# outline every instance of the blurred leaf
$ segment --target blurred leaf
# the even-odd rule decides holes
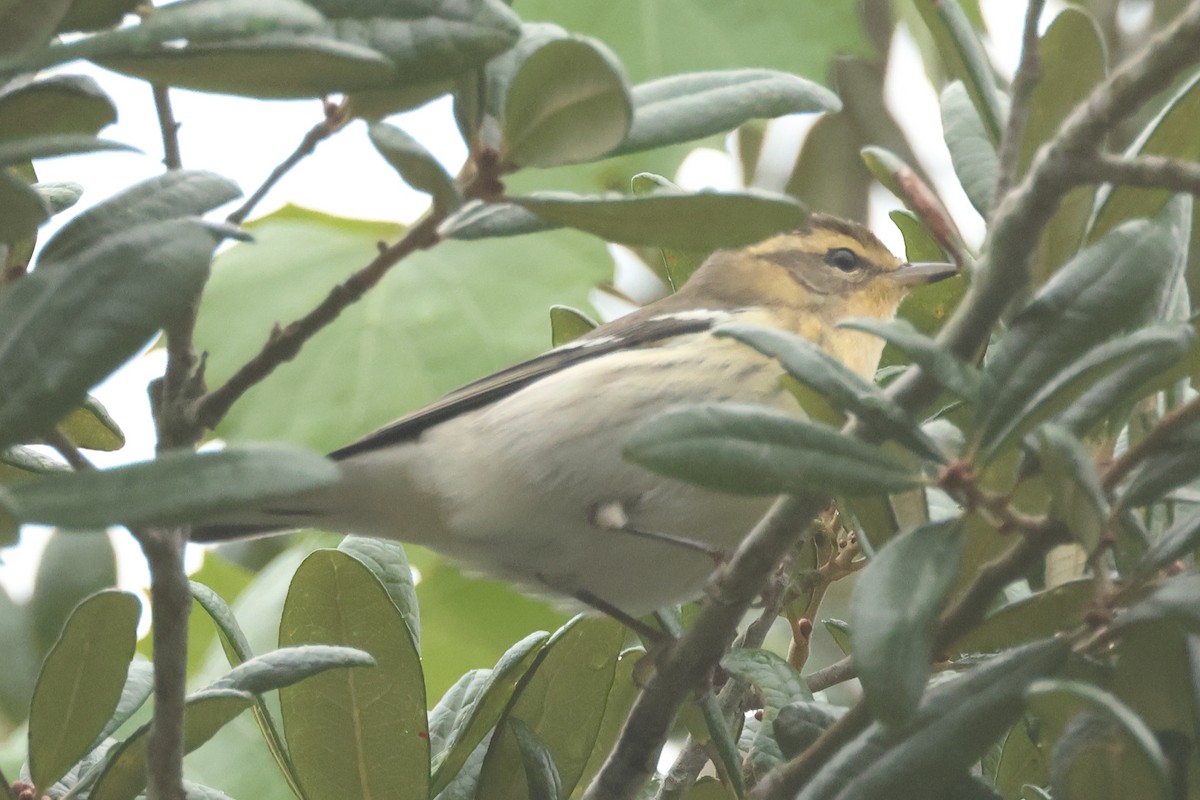
[[[554,634],[545,644],[532,671],[527,674],[505,714],[505,720],[520,719],[545,744],[561,778],[564,795],[569,795],[578,781],[590,756],[604,716],[608,695],[613,683],[617,660],[625,638],[625,627],[613,619],[577,617]],[[493,800],[527,796],[525,773],[517,756],[518,746],[509,727],[502,725],[492,739],[480,775],[478,800]]]
[[[850,655],[853,650],[849,624],[842,620],[830,618],[821,621],[838,648],[845,655]]]
[[[1177,266],[1176,242],[1168,216],[1154,222],[1138,221],[1126,223],[1064,265],[1014,319],[1008,333],[991,348],[984,372],[984,394],[991,402],[980,405],[976,417],[976,438],[988,454],[993,454],[1030,420],[1042,398],[1055,394],[1051,390],[1066,383],[1063,375],[1086,374],[1079,362],[1082,355],[1116,333],[1129,330],[1155,316],[1166,286],[1173,281]]]
[[[922,433],[913,418],[873,383],[866,380],[848,366],[808,338],[773,327],[734,322],[723,324],[713,331],[713,336],[733,338],[778,361],[792,378],[825,396],[836,409],[848,414],[852,414],[883,436],[894,439],[923,457],[940,461],[941,455],[936,448]]]
[[[346,536],[339,544],[337,549],[352,556],[367,566],[385,588],[392,601],[403,616],[418,650],[420,646],[420,630],[419,611],[412,569],[408,561],[403,545],[399,542],[371,537]]]
[[[577,195],[558,192],[541,192],[509,199],[548,221],[588,232],[611,242],[623,244],[711,250],[738,247],[760,241],[772,235],[799,227],[807,215],[804,208],[787,196],[751,191],[678,193],[665,191],[640,197],[616,194],[600,195]]]
[[[0,7],[0,60],[18,57],[49,40],[70,4],[71,0],[6,0]]]
[[[60,424],[60,429],[76,446],[86,449],[104,451],[113,451],[118,450],[125,445],[125,435],[101,403],[93,397],[88,396],[80,407],[68,414]]]
[[[857,124],[852,110],[844,109],[838,113],[823,115],[817,119],[806,135],[783,189],[784,193],[826,213],[848,219],[867,219],[867,200],[871,185],[871,175],[861,168],[859,153],[864,144],[863,135]],[[843,94],[848,96],[848,86],[838,85]],[[739,131],[739,137],[747,129],[744,125]],[[847,101],[853,103],[853,99],[847,96]]]
[[[279,646],[320,642],[357,648],[374,656],[376,667],[365,670],[333,670],[280,690],[280,700],[288,750],[306,797],[395,796],[402,787],[406,793],[425,796],[430,774],[425,692],[420,660],[405,620],[378,579],[366,566],[348,553],[320,549],[309,555],[294,574],[280,621]]]
[[[470,241],[485,238],[514,236],[551,230],[560,227],[543,219],[532,212],[515,203],[472,201],[468,202],[455,214],[446,219],[439,228],[439,234],[447,238]]]
[[[1066,641],[1043,641],[1005,652],[957,678],[941,683],[928,691],[915,717],[905,726],[892,728],[875,723],[830,759],[797,796],[798,800],[863,800],[867,798],[936,796],[938,789],[959,778],[1021,715],[1024,690],[1035,679],[1055,672],[1065,660],[1070,647]]]
[[[339,480],[340,471],[336,464],[314,453],[283,445],[238,446],[210,452],[174,451],[151,461],[103,470],[52,474],[10,488],[5,502],[25,521],[53,524],[73,528],[101,527],[117,524],[136,526],[146,524],[168,525],[205,519],[221,512],[236,509],[260,499],[323,487]]]
[[[996,790],[1005,798],[1019,797],[1022,786],[1026,784],[1044,785],[1049,783],[1048,755],[1044,755],[1039,747],[1031,737],[1031,726],[1028,716],[1015,724],[1008,733],[1004,740],[996,770],[995,783]]]
[[[659,248],[662,261],[662,271],[654,270],[660,277],[664,277],[672,292],[677,292],[710,254],[709,250],[699,249]],[[639,196],[651,194],[659,190],[679,191],[679,187],[664,177],[653,173],[642,172],[633,176],[630,182],[630,187],[633,193]]]
[[[845,712],[843,707],[812,701],[795,701],[780,709],[772,724],[776,740],[784,757],[791,759],[806,749]]]
[[[932,338],[921,333],[908,320],[900,319],[890,321],[867,318],[856,318],[838,322],[839,327],[862,331],[874,335],[899,348],[915,363],[932,375],[942,386],[968,402],[977,400],[981,378],[978,371],[950,352],[940,347]]]
[[[964,548],[960,519],[924,525],[892,540],[870,560],[856,584],[851,609],[850,630],[858,676],[874,716],[888,727],[901,727],[912,721],[925,690],[934,658],[933,643],[937,621],[956,577]]]
[[[555,305],[550,307],[550,318],[552,334],[552,345],[556,347],[570,342],[584,335],[597,327],[598,323],[579,310],[567,306]]]
[[[554,302],[582,306],[592,285],[611,274],[611,261],[601,242],[573,232],[557,232],[514,240],[470,244],[447,242],[398,263],[362,303],[354,304],[289,362],[237,403],[215,432],[227,441],[282,440],[324,450],[338,446],[473,379],[546,350],[546,308]],[[403,231],[395,225],[347,220],[287,207],[247,226],[256,244],[237,244],[220,255],[202,301],[196,347],[210,352],[207,371],[213,384],[221,382],[258,350],[274,322],[298,318],[327,296],[331,288],[376,256],[378,240],[394,241]],[[297,396],[307,398],[302,408],[294,402]],[[519,633],[498,644],[506,647]],[[460,631],[455,640],[472,639]],[[489,664],[503,649],[488,655]]]
[[[518,165],[547,167],[593,160],[612,150],[623,140],[629,130],[633,114],[632,102],[619,59],[599,40],[578,36],[555,39],[544,43],[524,58],[507,88],[503,118],[504,145],[501,155]]]
[[[71,133],[93,135],[116,120],[117,114],[112,102],[91,77],[76,75],[54,75],[27,81],[16,81],[0,88],[0,140],[12,140],[24,137],[47,136]]]
[[[945,261],[947,255],[920,220],[910,211],[900,209],[889,212],[889,217],[900,231],[904,239],[906,259],[911,263]]]
[[[1200,160],[1200,143],[1193,134],[1195,120],[1200,117],[1200,75],[1186,83],[1166,105],[1161,113],[1143,132],[1127,152],[1128,155],[1160,155],[1188,161]],[[1087,242],[1095,242],[1126,220],[1143,217],[1154,217],[1164,208],[1174,195],[1173,191],[1122,186],[1114,189],[1101,201],[1087,234]]]
[[[1041,426],[1036,435],[1038,457],[1047,482],[1051,500],[1047,513],[1049,519],[1065,526],[1075,541],[1089,555],[1099,546],[1109,512],[1108,502],[1092,456],[1084,445],[1067,430],[1052,424]]]
[[[1145,576],[1168,567],[1178,559],[1182,559],[1200,547],[1200,508],[1194,508],[1191,512],[1181,516],[1153,542],[1149,550],[1145,553],[1138,566],[1138,571]]]
[[[93,741],[88,751],[92,751],[97,748],[135,714],[142,708],[153,692],[153,664],[135,655],[134,660],[130,663],[118,703],[112,715]]]
[[[198,223],[181,220],[140,225],[104,239],[51,269],[39,269],[0,290],[0,373],[8,377],[4,400],[0,405],[0,447],[38,436],[82,401],[86,391],[141,348],[152,334],[192,302],[207,277],[209,261],[218,239]]]
[[[30,160],[101,151],[134,150],[131,146],[118,142],[103,140],[87,134],[70,133],[36,135],[0,140],[0,167],[20,165]]]
[[[58,25],[58,32],[79,31],[92,31],[115,26],[127,13],[133,13],[139,0],[73,0],[67,12]]]
[[[236,666],[229,672],[209,685],[206,689],[232,689],[259,694],[293,685],[307,678],[332,669],[376,666],[374,659],[364,651],[349,647],[310,644],[284,647],[252,658]]]
[[[1003,606],[994,611],[979,625],[953,644],[954,654],[982,653],[1000,651],[1039,638],[1050,636],[1079,622],[1093,594],[1094,584],[1091,578],[1081,578],[1029,596]]]
[[[536,733],[520,719],[515,717],[508,719],[506,723],[517,742],[525,772],[529,800],[559,800],[562,796],[562,783],[549,749],[538,737]]]
[[[771,716],[784,706],[798,700],[812,700],[812,693],[798,671],[781,657],[767,650],[747,648],[737,648],[730,651],[721,661],[722,667],[732,675],[745,681],[758,689],[762,696],[764,707],[772,712]]]
[[[1184,427],[1146,458],[1134,473],[1119,500],[1121,506],[1131,508],[1153,503],[1169,491],[1193,481],[1200,473],[1200,450],[1196,446],[1200,439],[1200,424],[1192,424]]]
[[[130,593],[110,591],[94,595],[78,606],[43,664],[31,703],[29,723],[29,766],[31,779],[36,786],[50,786],[63,776],[73,764],[84,756],[117,708],[134,651],[141,608],[138,599]]]
[[[44,198],[26,182],[0,166],[0,248],[5,245],[14,246],[23,241],[32,242],[38,226],[50,216],[50,209]],[[23,263],[24,259],[19,258],[8,263]]]
[[[819,85],[789,73],[758,69],[732,69],[707,72],[694,72],[662,78],[637,85],[632,90],[633,114],[632,127],[613,155],[625,154],[694,140],[729,131],[752,119],[771,118],[794,113],[835,112],[841,109],[841,102],[832,92]]]
[[[63,632],[63,627],[74,608],[87,597],[117,584],[116,558],[109,536],[104,531],[55,531],[48,541],[38,564],[33,593],[28,608],[33,625],[34,645],[39,656],[46,653]]]
[[[623,447],[628,459],[657,472],[711,488],[738,494],[763,495],[812,491],[852,495],[899,491],[921,485],[923,477],[871,445],[844,435],[832,428],[806,422],[793,415],[758,406],[723,403],[686,405],[658,414],[637,428]]]
[[[982,216],[987,217],[993,204],[999,165],[996,146],[989,136],[962,82],[954,81],[944,88],[941,95],[941,117],[944,136],[956,174],[972,205]]]
[[[430,195],[435,208],[449,211],[461,205],[462,199],[453,179],[439,161],[416,140],[400,129],[385,123],[371,123],[368,129],[370,141],[379,153],[411,188]]]
[[[1194,631],[1200,629],[1200,575],[1191,574],[1169,578],[1148,596],[1136,602],[1117,617],[1111,626],[1114,631],[1126,629],[1130,626],[1166,620],[1170,620],[1187,629]]]
[[[89,796],[93,800],[134,800],[144,789],[146,781],[146,745],[151,724],[147,723],[114,748],[101,776]],[[190,752],[206,742],[221,728],[253,704],[253,696],[247,693],[226,689],[198,691],[186,698],[184,712],[184,753]]]
[[[613,749],[634,701],[641,688],[637,680],[637,671],[642,658],[647,657],[646,652],[640,649],[631,649],[622,653],[616,665],[612,685],[608,695],[603,716],[589,755],[570,798],[578,800],[589,785]]]
[[[0,586],[0,640],[9,643],[6,653],[4,669],[0,670],[0,723],[7,729],[16,726],[27,718],[30,700],[41,664],[40,654],[34,643],[33,626],[28,606],[15,603],[4,588]],[[19,746],[23,757],[28,749],[22,741]]]
[[[1026,173],[1039,147],[1057,134],[1063,121],[1103,78],[1106,72],[1105,46],[1096,24],[1083,9],[1068,6],[1056,16],[1039,41],[1040,78],[1029,96],[1017,170],[1018,179]],[[1091,214],[1096,191],[1094,186],[1081,186],[1069,192],[1044,227],[1031,270],[1032,286],[1040,286],[1078,249]]]
[[[531,667],[549,636],[546,632],[536,632],[527,636],[511,648],[491,670],[474,670],[466,675],[447,692],[429,714],[429,729],[432,753],[431,766],[432,775],[430,789],[431,797],[439,794],[464,765],[470,755],[500,719],[520,681]]]
[[[234,183],[214,173],[203,171],[173,170],[138,183],[72,218],[43,246],[38,262],[40,266],[69,260],[89,248],[136,225],[152,221],[165,221],[200,215],[240,196],[241,192]]]

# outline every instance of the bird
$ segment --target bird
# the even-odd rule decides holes
[[[855,317],[892,319],[909,288],[955,274],[952,264],[908,264],[895,257],[865,226],[828,215],[810,214],[801,227],[739,249],[719,250],[708,257],[678,291],[547,352],[467,385],[329,454],[343,473],[339,481],[321,489],[271,500],[193,529],[192,541],[213,542],[305,528],[386,538],[425,546],[472,570],[509,581],[530,592],[628,620],[698,596],[714,568],[714,558],[735,548],[769,507],[774,497],[728,494],[659,475],[622,458],[622,445],[631,432],[661,411],[696,402],[752,403],[803,415],[774,360],[733,339],[714,336],[714,329],[727,322],[748,322],[785,330],[812,341],[865,378],[874,379],[884,341],[837,325],[838,320]]]

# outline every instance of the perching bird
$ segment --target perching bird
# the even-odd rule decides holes
[[[214,541],[299,528],[311,528],[389,538],[423,545],[471,567],[539,592],[573,599],[602,610],[636,616],[697,596],[714,566],[711,552],[731,551],[769,507],[773,498],[729,495],[658,475],[621,458],[622,445],[634,428],[669,407],[704,401],[756,403],[803,413],[781,381],[780,365],[744,344],[710,334],[715,325],[735,320],[777,327],[807,337],[867,379],[873,378],[884,343],[876,337],[835,327],[838,321],[852,317],[892,318],[909,287],[952,275],[953,265],[903,265],[864,226],[815,214],[799,229],[739,250],[720,251],[709,257],[680,291],[546,353],[468,385],[331,454],[344,472],[340,483],[301,495],[278,498],[254,512],[195,529],[193,540]]]

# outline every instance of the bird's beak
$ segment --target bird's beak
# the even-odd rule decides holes
[[[927,263],[903,263],[895,272],[891,273],[891,278],[898,284],[904,286],[913,286],[933,283],[953,276],[958,273],[957,265],[951,263],[929,262]]]

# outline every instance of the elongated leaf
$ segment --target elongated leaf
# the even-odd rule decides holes
[[[777,359],[792,378],[822,394],[839,410],[853,414],[880,433],[892,438],[928,458],[941,460],[942,456],[934,444],[923,435],[915,421],[880,389],[807,338],[772,327],[735,323],[719,326],[714,332],[715,337],[729,336],[750,346],[767,356]]]
[[[6,375],[6,389],[0,405],[0,447],[38,436],[82,401],[87,390],[137,351],[158,328],[192,302],[206,279],[210,258],[218,239],[196,222],[172,221],[138,226],[89,247],[55,269],[40,269],[0,291],[0,374]]]
[[[994,652],[1025,643],[1034,639],[1044,638],[1078,623],[1094,591],[1094,582],[1088,577],[1064,583],[1001,607],[988,616],[982,623],[954,644],[954,651],[959,654]]]
[[[978,371],[951,353],[939,347],[932,338],[922,333],[908,320],[900,319],[888,321],[866,318],[857,318],[839,322],[839,327],[866,332],[879,337],[903,351],[910,359],[932,375],[945,388],[969,402],[977,400],[981,378]]]
[[[665,192],[633,197],[620,195],[575,195],[552,192],[542,192],[509,199],[549,222],[586,231],[614,243],[713,250],[741,246],[762,240],[774,234],[799,227],[807,215],[802,206],[786,196],[750,191],[735,193],[702,191],[692,194]]]
[[[102,128],[116,120],[116,108],[92,78],[76,75],[56,75],[42,78],[26,83],[14,83],[0,89],[0,141],[23,137],[70,133],[94,135]]]
[[[507,236],[513,236],[550,230],[559,226],[518,205],[511,203],[493,203],[474,200],[467,203],[456,213],[443,222],[438,232],[446,238],[469,240]]]
[[[124,686],[120,698],[112,715],[98,734],[88,751],[96,749],[139,710],[150,697],[153,691],[153,664],[136,655],[129,667]]]
[[[1200,547],[1200,509],[1193,509],[1191,512],[1181,517],[1155,540],[1138,565],[1139,572],[1148,574],[1168,566],[1173,562],[1184,557]]]
[[[135,149],[122,143],[98,139],[89,135],[68,133],[17,138],[0,141],[0,167],[18,165],[36,159],[101,151],[132,150]]]
[[[941,97],[941,116],[944,135],[956,175],[975,209],[986,218],[992,206],[999,168],[996,146],[985,128],[962,82],[956,80],[943,89]]]
[[[1049,518],[1066,526],[1075,540],[1088,554],[1098,546],[1109,510],[1107,500],[1092,457],[1083,444],[1067,430],[1048,423],[1037,432],[1039,458],[1051,498],[1048,514]]]
[[[132,227],[151,221],[165,221],[200,215],[238,197],[241,193],[236,184],[214,173],[204,171],[174,170],[136,184],[73,218],[44,246],[39,256],[39,266],[66,261],[106,238]]]
[[[136,642],[140,603],[133,594],[109,591],[94,595],[79,605],[43,664],[31,703],[29,725],[29,760],[30,774],[36,786],[50,786],[61,778],[73,764],[85,755],[116,710],[121,697]]]
[[[372,144],[381,155],[409,186],[430,195],[436,208],[447,210],[456,209],[463,202],[453,179],[442,165],[425,147],[399,128],[377,121],[369,126],[369,137]]]
[[[1006,104],[1000,94],[992,66],[978,35],[958,2],[917,3],[916,7],[937,44],[937,50],[951,76],[962,80],[983,124],[988,137],[995,146],[999,144],[1007,114]]]
[[[419,611],[412,570],[407,558],[403,545],[395,541],[359,536],[347,536],[339,543],[338,550],[352,556],[367,566],[386,589],[391,600],[403,616],[418,650],[420,645],[420,634]]]
[[[1151,504],[1171,490],[1189,483],[1200,475],[1200,424],[1192,424],[1179,431],[1146,459],[1133,475],[1119,500],[1121,506],[1131,508]]]
[[[556,347],[574,340],[597,327],[598,323],[579,310],[566,306],[556,305],[551,307],[550,314],[552,337],[552,345]]]
[[[370,653],[378,666],[368,670],[331,670],[279,691],[287,745],[304,793],[309,797],[392,796],[401,786],[414,797],[427,795],[429,754],[424,684],[419,657],[405,621],[382,584],[366,566],[347,553],[320,549],[308,556],[294,575],[280,621],[279,645],[325,643],[356,648]]]
[[[1191,574],[1179,576],[1169,579],[1148,596],[1134,604],[1118,616],[1113,625],[1113,630],[1121,630],[1137,625],[1168,619],[1194,632],[1200,629],[1200,575]]]
[[[900,231],[905,243],[905,254],[908,261],[913,263],[928,262],[939,262],[947,259],[947,255],[925,226],[911,211],[899,209],[889,212],[889,217]]]
[[[227,689],[201,691],[187,697],[184,710],[184,752],[190,752],[206,742],[221,728],[253,704],[253,696],[248,693]],[[144,790],[146,779],[146,746],[151,724],[147,723],[116,747],[90,796],[94,800],[133,800]]]
[[[586,764],[602,722],[618,659],[625,637],[624,626],[612,619],[577,617],[554,634],[543,649],[533,670],[522,684],[505,714],[505,721],[520,719],[543,742],[557,769],[565,795],[573,790]],[[519,747],[509,726],[503,724],[492,739],[481,771],[477,800],[497,800],[527,796],[526,776],[519,755]]]
[[[74,528],[103,527],[109,525],[176,524],[204,519],[263,498],[308,490],[331,484],[341,476],[337,465],[311,452],[288,446],[246,446],[206,453],[178,452],[147,462],[100,471],[55,474],[11,488],[7,499],[15,513],[24,520]]]
[[[125,445],[125,435],[101,403],[89,395],[81,406],[67,416],[60,424],[60,429],[71,441],[81,448],[104,451],[116,451]]]
[[[1048,640],[1007,651],[953,680],[944,682],[929,691],[913,719],[903,727],[888,727],[876,722],[842,749],[824,765],[799,795],[797,800],[863,800],[867,798],[937,796],[937,790],[960,777],[1022,713],[1021,698],[1031,681],[1054,673],[1065,661],[1070,644],[1060,640]]]
[[[35,0],[9,0],[0,9],[0,59],[18,57],[24,53],[42,44],[50,38],[70,4],[70,0],[52,0],[48,2]]]
[[[35,235],[37,226],[50,217],[50,208],[44,198],[25,181],[0,166],[0,245],[6,244],[15,249],[20,242],[31,243]],[[18,260],[5,262],[16,264],[23,263],[24,258],[15,254],[10,257]],[[22,254],[33,251],[30,243]]]
[[[923,477],[883,453],[879,448],[843,435],[829,427],[806,422],[791,415],[760,407],[732,404],[697,404],[663,412],[638,428],[625,444],[624,454],[629,459],[655,471],[708,487],[737,494],[766,495],[794,492],[818,492],[850,495],[900,491],[922,485]]]
[[[797,701],[781,708],[773,723],[774,734],[783,756],[790,759],[807,749],[814,741],[844,713],[845,708],[831,704],[812,701]]]
[[[833,93],[817,84],[794,75],[773,70],[735,69],[706,72],[692,72],[646,82],[632,88],[633,123],[627,135],[613,155],[630,153],[693,140],[731,130],[752,119],[771,118],[791,113],[834,112],[841,110],[841,102]]]
[[[549,749],[531,728],[519,718],[510,718],[507,723],[518,745],[525,772],[529,800],[559,800],[562,796],[562,782]]]
[[[722,661],[722,666],[731,674],[749,683],[758,689],[762,696],[765,708],[775,712],[796,700],[812,700],[812,694],[800,674],[783,658],[767,650],[744,648],[733,649]]]
[[[623,140],[629,130],[633,114],[632,102],[619,59],[600,41],[587,37],[571,36],[548,41],[525,57],[508,87],[503,117],[504,156],[519,165],[547,167],[593,160],[612,150]]]
[[[50,537],[38,563],[32,596],[27,607],[33,627],[33,646],[40,659],[59,638],[68,619],[79,603],[97,593],[115,586],[117,582],[117,559],[107,532],[93,531],[55,531]]]
[[[903,726],[911,720],[918,707],[931,672],[933,641],[937,619],[957,575],[964,543],[959,519],[925,525],[890,541],[868,564],[855,588],[850,619],[851,640],[865,696],[876,718],[887,726]]]
[[[1169,217],[1154,222],[1136,221],[1124,224],[1061,268],[1014,320],[1008,333],[996,344],[984,371],[986,392],[992,400],[977,413],[978,440],[992,453],[1027,423],[1037,405],[1055,392],[1049,390],[1074,363],[1074,373],[1079,374],[1079,356],[1114,334],[1134,327],[1155,315],[1167,285],[1172,285],[1178,265],[1176,240]]]
[[[250,659],[235,667],[228,673],[209,685],[207,689],[234,689],[258,694],[292,685],[311,676],[331,669],[375,666],[375,660],[368,654],[356,648],[313,644],[285,647]]]

